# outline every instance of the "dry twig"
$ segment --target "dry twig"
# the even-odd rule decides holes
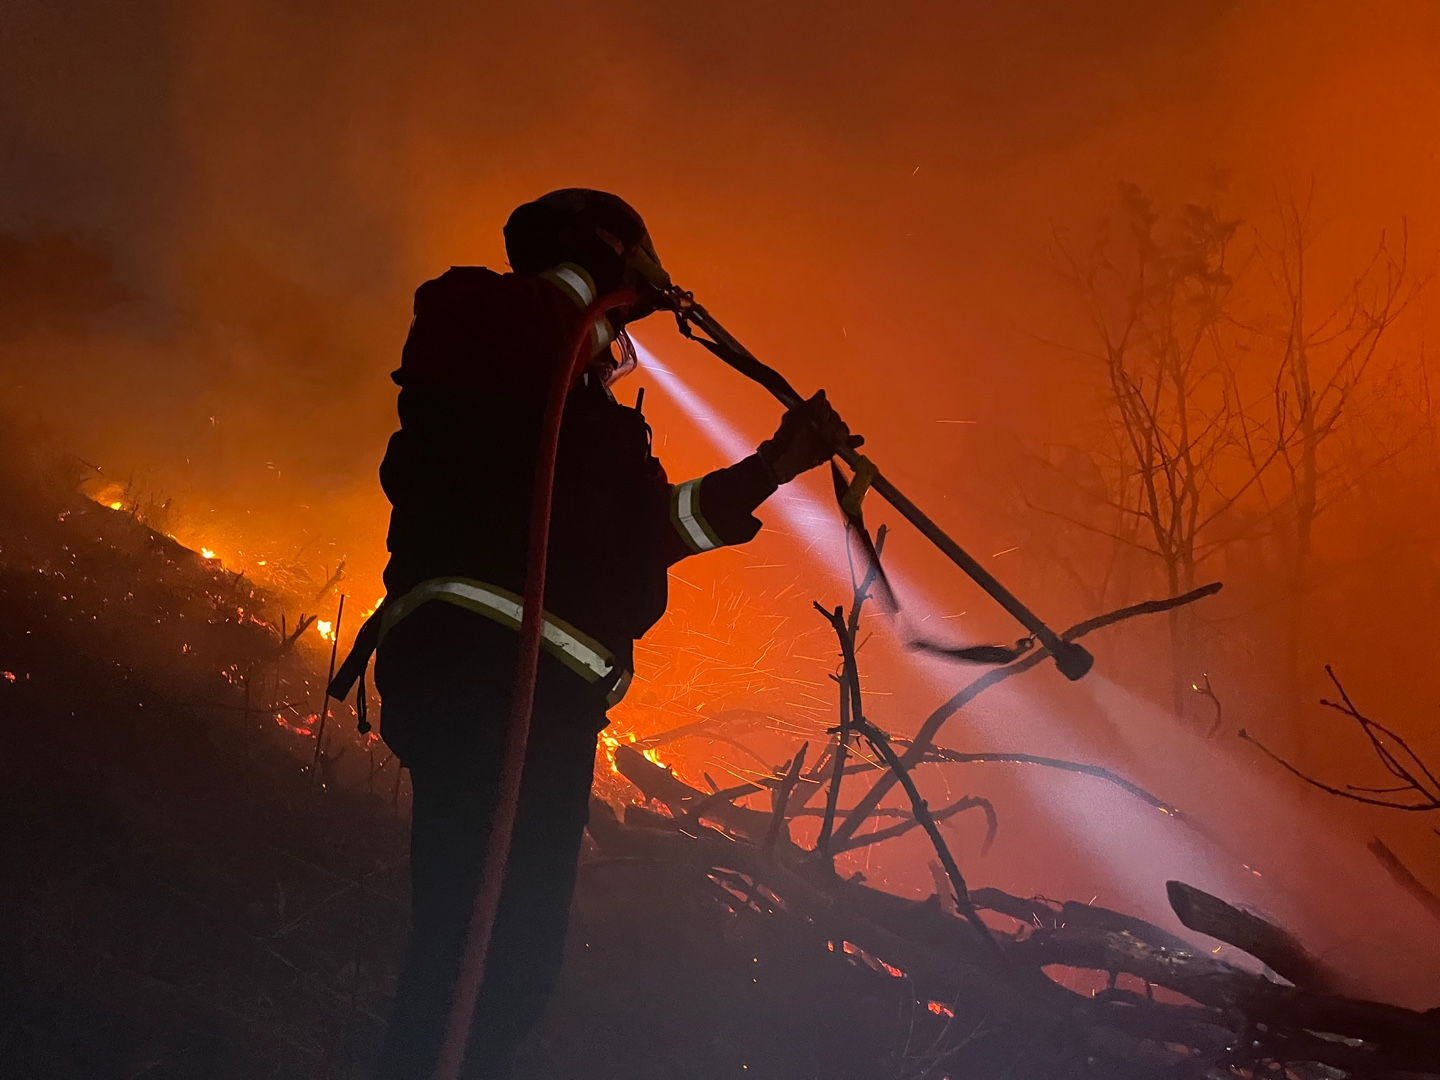
[[[1402,783],[1386,787],[1348,785],[1337,787],[1310,776],[1270,749],[1243,729],[1238,733],[1239,737],[1253,744],[1266,755],[1306,783],[1327,793],[1359,803],[1404,811],[1427,812],[1440,810],[1440,779],[1398,733],[1361,713],[1355,706],[1330,666],[1326,665],[1325,670],[1340,695],[1340,702],[1321,699],[1322,706],[1336,710],[1356,721],[1382,766]],[[1385,797],[1405,794],[1412,797],[1404,800]]]
[[[1006,680],[1042,664],[1051,654],[1041,646],[1014,663],[990,671],[970,683],[933,711],[923,724],[901,761],[909,769],[921,762],[932,747],[937,734],[954,714],[985,691]],[[1175,597],[1136,604],[1078,623],[1059,636],[1066,642],[1077,640],[1099,629],[1142,615],[1161,613],[1195,602],[1218,592],[1222,586],[1218,581]],[[836,830],[837,840],[847,840],[852,837],[897,781],[890,772],[879,778],[871,789],[857,804]]]

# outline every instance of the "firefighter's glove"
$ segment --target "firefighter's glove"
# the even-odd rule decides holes
[[[802,473],[825,463],[843,447],[857,448],[864,443],[863,437],[850,434],[848,427],[828,402],[822,389],[807,401],[786,412],[774,436],[760,445],[758,452],[775,477],[777,484],[783,485]]]

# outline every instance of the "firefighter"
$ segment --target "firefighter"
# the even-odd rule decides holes
[[[624,286],[641,298],[595,325],[592,360],[566,399],[554,485],[544,639],[517,821],[463,1076],[505,1076],[512,1052],[541,1014],[559,973],[599,734],[630,678],[633,644],[663,615],[667,599],[667,568],[690,555],[751,540],[762,525],[753,512],[782,484],[827,461],[841,443],[860,444],[820,393],[784,416],[775,435],[742,462],[674,485],[653,453],[650,429],[639,409],[618,403],[610,387],[635,363],[624,327],[655,310],[659,297],[634,268],[636,257],[657,260],[641,216],[615,195],[567,188],[517,208],[504,228],[511,273],[457,266],[417,289],[412,326],[396,373],[400,427],[390,440],[379,474],[392,508],[388,538],[387,599],[378,615],[376,681],[383,703],[382,737],[409,770],[413,785],[411,938],[377,1075],[383,1080],[429,1080],[435,1066],[480,876],[497,787],[515,669],[531,496],[544,401],[569,339],[592,300]]]

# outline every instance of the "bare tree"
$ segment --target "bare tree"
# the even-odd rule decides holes
[[[1257,231],[1259,251],[1275,292],[1276,313],[1265,331],[1279,343],[1279,358],[1273,374],[1273,419],[1263,426],[1277,434],[1287,513],[1280,515],[1290,569],[1287,638],[1287,675],[1297,704],[1303,637],[1309,609],[1308,601],[1316,519],[1356,478],[1341,476],[1325,459],[1324,446],[1362,403],[1361,394],[1386,335],[1422,284],[1408,270],[1408,230],[1402,226],[1397,250],[1383,230],[1372,253],[1337,301],[1324,306],[1316,300],[1311,274],[1317,229],[1313,221],[1314,181],[1304,195],[1277,196],[1278,230],[1271,236]]]
[[[1361,454],[1327,452],[1327,444],[1354,415],[1376,403],[1382,343],[1422,284],[1408,268],[1408,239],[1403,228],[1397,245],[1382,231],[1372,253],[1334,302],[1322,306],[1313,280],[1313,186],[1305,196],[1277,197],[1279,228],[1270,232],[1254,229],[1255,250],[1271,291],[1233,267],[1239,223],[1209,206],[1187,205],[1168,221],[1134,185],[1121,185],[1121,201],[1129,238],[1121,245],[1104,230],[1089,252],[1077,253],[1064,229],[1054,232],[1059,267],[1086,311],[1095,344],[1086,352],[1101,366],[1108,452],[1095,458],[1101,481],[1099,494],[1084,492],[1094,511],[1083,519],[1042,507],[1158,561],[1171,593],[1194,587],[1197,566],[1232,542],[1262,536],[1278,540],[1286,571],[1288,670],[1296,688],[1313,562],[1315,520],[1359,479],[1354,464],[1389,452],[1377,444]],[[1201,679],[1193,670],[1191,613],[1176,609],[1170,623],[1172,694],[1177,714]]]
[[[1231,306],[1236,279],[1229,254],[1240,221],[1223,217],[1213,206],[1185,205],[1168,229],[1150,200],[1134,184],[1121,186],[1121,202],[1129,234],[1118,264],[1107,227],[1089,252],[1077,252],[1063,228],[1053,234],[1060,269],[1085,308],[1098,348],[1089,352],[1101,365],[1110,449],[1100,460],[1106,488],[1100,522],[1075,522],[1158,559],[1170,594],[1192,591],[1203,556],[1202,533],[1225,513],[1271,463],[1263,458],[1237,470],[1245,455],[1231,359],[1222,332],[1233,325]],[[1184,711],[1192,637],[1190,614],[1179,607],[1169,613],[1173,704],[1177,714]]]

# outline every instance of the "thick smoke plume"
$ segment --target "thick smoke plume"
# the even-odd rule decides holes
[[[1433,836],[1367,811],[1316,800],[1233,739],[1242,726],[1316,771],[1359,785],[1353,732],[1318,711],[1323,662],[1434,760],[1440,523],[1434,494],[1440,473],[1424,335],[1439,244],[1440,11],[1421,0],[1372,4],[1028,0],[1004,5],[660,4],[254,3],[70,5],[18,0],[0,16],[0,361],[9,423],[43,422],[52,441],[182,537],[240,567],[289,560],[325,581],[344,560],[347,588],[370,606],[380,591],[386,508],[374,471],[394,422],[391,384],[415,286],[454,263],[502,264],[500,226],[511,207],[549,188],[578,184],[618,190],[646,214],[667,267],[800,388],[825,387],[886,469],[1061,625],[1164,591],[1164,572],[1094,526],[1113,444],[1092,315],[1057,255],[1057,237],[1086,252],[1105,231],[1123,249],[1131,224],[1116,185],[1133,183],[1167,224],[1199,205],[1235,226],[1229,254],[1237,298],[1213,333],[1243,364],[1251,396],[1279,363],[1276,248],[1290,200],[1310,200],[1309,282],[1315,310],[1342,309],[1383,236],[1408,252],[1407,300],[1329,444],[1300,637],[1294,636],[1281,489],[1248,488],[1198,572],[1228,582],[1222,601],[1197,615],[1175,717],[1171,657],[1162,631],[1127,631],[1102,648],[1096,688],[1079,696],[1056,684],[991,704],[955,739],[1079,755],[1123,768],[1214,822],[1230,846],[1181,853],[1192,867],[1267,863],[1277,891],[1252,878],[1256,904],[1289,905],[1334,940],[1354,911],[1312,894],[1338,858],[1382,828],[1416,865],[1436,866]],[[780,524],[752,548],[682,568],[666,642],[697,626],[719,639],[716,665],[655,655],[663,685],[637,696],[624,722],[657,729],[767,693],[724,673],[762,657],[786,682],[763,706],[820,720],[829,706],[829,653],[808,604],[832,585]],[[1130,890],[1148,873],[1105,809],[1075,822],[1024,781],[994,780],[1013,838],[992,856],[1003,885],[1066,872],[1075,888]],[[1013,628],[901,529],[891,556],[915,584],[914,615],[964,641],[1005,640]],[[639,335],[731,428],[754,441],[778,420],[774,404],[676,340],[658,316]],[[917,672],[881,635],[870,664],[879,722],[912,730],[952,676]],[[719,463],[692,416],[662,391],[646,398],[662,456],[676,477]],[[871,876],[917,892],[930,888],[919,852],[902,849]],[[1414,954],[1391,971],[1397,993],[1434,993]],[[1210,740],[1211,700],[1185,688],[1207,675],[1224,719]],[[1267,820],[1307,830],[1284,843]]]

